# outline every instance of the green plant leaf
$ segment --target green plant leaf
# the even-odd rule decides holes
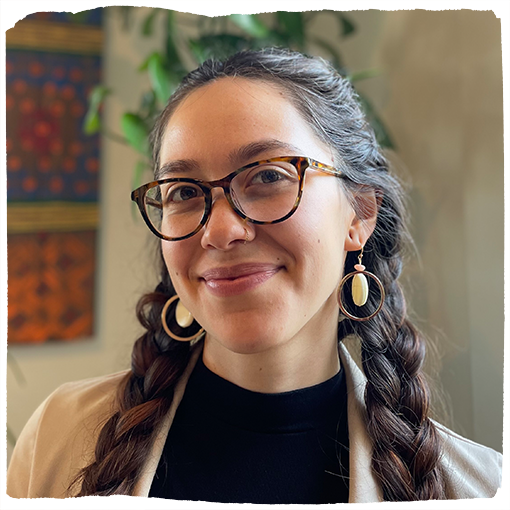
[[[209,58],[213,57],[219,59],[223,59],[235,53],[244,49],[255,47],[253,42],[244,37],[230,34],[217,34],[215,35],[206,35],[196,39],[189,40],[189,47],[195,57],[200,63]]]
[[[316,44],[327,52],[330,56],[332,65],[342,74],[343,74],[344,67],[342,58],[340,54],[337,50],[337,48],[328,42],[318,38],[315,38],[311,41]]]
[[[139,113],[144,119],[150,119],[157,112],[156,97],[153,89],[149,91],[144,93],[141,100],[140,106]]]
[[[250,48],[256,49],[274,46],[285,47],[291,47],[296,43],[291,39],[289,37],[289,33],[276,29],[270,32],[267,37],[254,40],[250,42]]]
[[[103,85],[98,85],[92,89],[88,99],[89,107],[83,122],[83,130],[86,135],[93,135],[100,131],[101,127],[101,122],[99,112],[99,110],[106,96],[111,93],[112,90]]]
[[[198,39],[197,40],[193,39],[188,39],[188,47],[196,61],[199,64],[203,62],[207,59],[207,49],[203,43]]]
[[[373,68],[372,69],[368,69],[347,75],[347,79],[348,79],[352,82],[360,81],[365,79],[374,77],[380,75],[380,70]]]
[[[91,112],[90,109],[85,116],[83,123],[83,130],[86,135],[93,135],[99,132],[101,128],[101,123],[99,113],[96,111]]]
[[[149,157],[149,144],[148,142],[149,130],[143,119],[137,114],[127,112],[123,115],[121,121],[122,132],[129,144],[139,152],[145,156]]]
[[[267,37],[269,30],[267,26],[258,18],[256,14],[231,14],[230,18],[232,22],[242,29],[248,34],[253,37],[258,38]]]
[[[303,16],[301,12],[295,12],[280,11],[276,12],[279,25],[287,35],[289,40],[295,42],[301,49],[304,47],[305,35],[305,28]]]
[[[163,58],[160,53],[154,52],[148,59],[147,67],[152,87],[160,104],[165,104],[173,91],[172,81],[171,77],[164,64]]]
[[[356,32],[356,27],[354,23],[347,17],[342,13],[338,12],[337,15],[339,21],[341,26],[341,32],[344,38]]]
[[[145,18],[142,25],[142,35],[147,37],[148,36],[153,36],[154,21],[156,17],[159,13],[160,8],[152,8],[151,11]]]
[[[96,85],[91,91],[89,95],[89,104],[94,108],[98,109],[105,98],[108,95],[112,92],[109,88],[103,85]]]
[[[395,147],[392,139],[383,122],[376,112],[370,100],[366,96],[359,94],[360,102],[370,124],[374,130],[375,135],[377,140],[382,147],[394,149]]]
[[[175,86],[187,73],[186,68],[182,62],[179,53],[178,48],[175,42],[174,35],[179,32],[179,30],[175,23],[175,15],[174,11],[169,10],[167,11],[166,34],[165,45],[167,66],[170,70],[172,75],[176,77]]]
[[[145,58],[142,63],[142,65],[141,63],[137,69],[139,73],[147,70],[149,61],[152,55],[151,53],[150,55]]]

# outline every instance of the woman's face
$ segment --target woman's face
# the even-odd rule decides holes
[[[254,225],[243,221],[230,207],[221,188],[214,189],[212,212],[205,227],[190,239],[174,242],[162,241],[163,256],[174,286],[181,300],[207,332],[207,341],[239,354],[259,353],[297,338],[315,338],[326,325],[336,324],[338,317],[336,290],[342,275],[346,249],[358,249],[352,243],[355,215],[338,178],[310,169],[306,173],[303,197],[297,211],[286,222],[270,225]],[[282,91],[268,83],[240,78],[222,78],[193,92],[181,103],[168,122],[161,144],[161,165],[179,162],[169,176],[216,180],[251,162],[277,156],[307,156],[330,165],[334,164],[332,150],[318,139]]]

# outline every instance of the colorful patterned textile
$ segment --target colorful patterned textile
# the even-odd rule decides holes
[[[68,340],[91,335],[93,331],[93,320],[96,231],[79,232],[23,234],[10,234],[8,242],[9,271],[8,275],[9,303],[8,312],[9,322],[8,340],[12,341],[40,343],[49,339],[56,340]]]
[[[93,335],[94,283],[98,210],[100,156],[99,137],[84,136],[82,129],[89,91],[100,81],[102,32],[100,25],[102,8],[70,16],[66,13],[36,13],[19,22],[6,33],[7,201],[8,206],[8,343],[43,342],[49,340],[70,340]]]
[[[97,201],[98,192],[99,148],[98,138],[83,135],[82,125],[87,106],[87,94],[100,79],[100,57],[45,53],[22,50],[8,50],[6,62],[7,87],[6,92],[7,139],[8,159],[8,202],[32,200]]]

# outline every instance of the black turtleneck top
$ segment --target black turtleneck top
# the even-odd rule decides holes
[[[288,504],[312,504],[348,502],[348,441],[345,376],[342,370],[329,380],[311,387],[277,394],[266,394],[246,390],[220,377],[209,370],[200,357],[193,371],[169,432],[160,462],[148,497],[232,503]]]

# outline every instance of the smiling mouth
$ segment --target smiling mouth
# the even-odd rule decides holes
[[[241,294],[257,287],[271,278],[280,271],[284,267],[271,264],[244,264],[228,268],[213,268],[203,273],[200,279],[204,282],[206,288],[214,295],[220,297],[227,297]]]

